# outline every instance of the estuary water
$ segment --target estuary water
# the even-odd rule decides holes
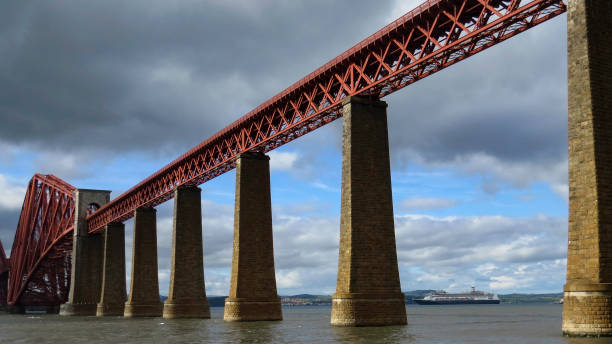
[[[565,338],[561,336],[561,305],[542,304],[534,305],[501,305],[407,306],[408,326],[353,328],[334,327],[329,324],[331,307],[283,307],[284,320],[279,322],[227,323],[222,320],[223,308],[211,308],[211,320],[171,320],[159,318],[141,319],[127,319],[120,317],[61,317],[57,315],[12,315],[0,313],[0,343],[224,343],[428,343],[444,344],[473,343],[551,344],[564,343],[579,344],[612,343],[612,339]]]

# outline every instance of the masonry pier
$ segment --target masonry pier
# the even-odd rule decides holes
[[[109,202],[110,198],[110,191],[99,190],[77,189],[75,195],[75,220],[73,234],[73,244],[70,288],[68,302],[60,306],[60,315],[96,315],[97,304],[100,299],[100,294],[102,278],[104,239],[101,234],[89,235],[86,219],[89,210],[101,206]]]
[[[123,223],[118,223],[114,222],[106,225],[104,235],[104,263],[101,296],[100,301],[97,306],[97,316],[123,316],[126,297],[125,257],[125,227]]]
[[[134,213],[134,226],[132,260],[132,269],[130,285],[130,293],[129,298],[125,305],[125,311],[124,315],[127,317],[158,317],[163,315],[163,305],[160,299],[159,291],[157,249],[156,226],[156,209],[149,207],[142,207],[136,209]]]
[[[269,163],[269,157],[261,153],[243,153],[238,156],[236,163],[236,184],[232,270],[229,297],[225,300],[224,320],[232,321],[282,320],[281,302],[277,294],[274,265]]]
[[[343,103],[343,141],[340,240],[337,285],[336,293],[332,297],[331,325],[356,326],[374,326],[407,324],[404,296],[400,286],[395,240],[386,111],[387,104],[383,101],[361,97],[349,97]]]
[[[612,22],[612,0],[568,0],[568,85],[569,115],[568,127],[569,135],[569,221],[567,279],[564,289],[564,300],[562,329],[564,334],[574,336],[612,336],[612,36],[609,29]]]
[[[201,200],[201,189],[197,187],[179,186],[174,192],[174,210],[171,268],[171,273],[168,299],[164,302],[163,318],[210,318],[210,310],[205,291],[203,260],[202,227]]]

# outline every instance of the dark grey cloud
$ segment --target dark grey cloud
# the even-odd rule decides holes
[[[389,132],[393,163],[397,169],[414,162],[432,166],[444,165],[462,168],[469,173],[489,175],[482,190],[495,193],[499,180],[509,181],[516,186],[524,186],[535,180],[559,184],[567,183],[567,173],[555,167],[565,163],[567,156],[567,68],[565,16],[560,16],[423,80],[388,97]],[[513,170],[511,175],[503,173],[502,169]]]
[[[177,149],[185,149],[196,144],[349,47],[384,23],[388,3],[346,1],[317,1],[282,3],[270,1],[253,3],[246,1],[208,1],[181,3],[132,1],[86,2],[63,1],[30,3],[3,2],[0,6],[0,54],[4,57],[0,72],[0,114],[3,124],[0,135],[4,141],[65,150],[93,149],[117,151],[139,150],[156,152],[165,149],[175,155]],[[364,26],[364,16],[370,18]]]
[[[4,63],[0,65],[0,141],[28,146],[37,151],[51,150],[51,157],[40,157],[38,164],[46,168],[59,154],[73,154],[62,160],[69,165],[91,165],[91,155],[106,161],[114,157],[105,153],[142,152],[170,159],[203,140],[248,111],[386,24],[403,5],[392,1],[378,2],[358,1],[258,2],[236,1],[208,1],[171,3],[134,1],[85,2],[63,1],[31,3],[7,2],[0,3],[0,50]],[[521,187],[536,179],[532,170],[546,171],[564,161],[567,155],[567,115],[565,17],[561,16],[387,97],[389,104],[390,144],[394,169],[413,163],[462,166],[470,173],[491,174],[481,166],[474,168],[473,155],[489,157],[502,169],[519,168],[511,183]],[[323,135],[310,134],[287,147],[302,152],[295,165],[304,178],[316,179],[320,152],[325,149],[339,149],[339,125],[335,125]],[[494,172],[483,190],[494,193],[499,188],[498,181],[510,178]],[[534,173],[563,189],[565,174]]]
[[[487,50],[419,82],[389,97],[389,107],[391,146],[397,149],[410,148],[416,150],[428,161],[451,160],[458,154],[484,153],[506,160],[554,160],[564,157],[567,151],[567,68],[565,26],[564,18],[557,18]]]

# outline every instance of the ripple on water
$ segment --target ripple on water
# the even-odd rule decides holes
[[[223,308],[211,308],[211,319],[182,319],[98,317],[63,317],[56,315],[16,315],[0,314],[0,343],[78,343],[82,342],[111,344],[128,343],[319,343],[414,343],[459,344],[463,343],[554,344],[566,343],[573,344],[612,344],[612,339],[563,338],[560,333],[561,319],[561,305],[490,305],[468,306],[427,306],[409,305],[407,309],[409,326],[369,327],[358,328],[350,327],[333,327],[329,323],[331,309],[327,307],[292,307],[283,309],[284,320],[275,322],[223,322]]]

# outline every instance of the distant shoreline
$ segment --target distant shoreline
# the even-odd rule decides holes
[[[502,304],[551,304],[558,303],[563,297],[563,292],[557,293],[533,294],[523,294],[519,293],[507,294],[498,294]],[[331,306],[332,296],[328,295],[298,294],[300,295],[280,296],[281,300],[283,306],[288,307],[319,306]],[[417,304],[412,300],[420,298],[435,290],[416,290],[414,291],[404,291],[406,304]],[[209,296],[208,299],[211,307],[224,307],[227,296]],[[162,297],[162,301],[167,298]]]

